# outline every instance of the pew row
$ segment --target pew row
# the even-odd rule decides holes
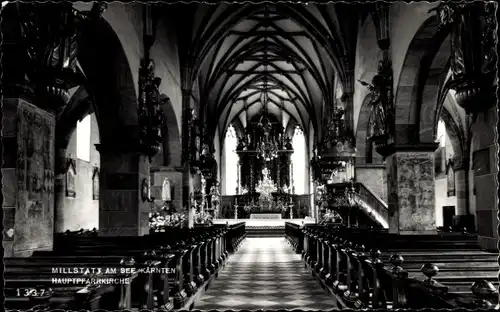
[[[219,270],[223,268],[230,253],[238,247],[244,236],[244,224],[235,224],[231,226],[217,226],[189,229],[174,228],[140,237],[109,237],[97,236],[97,232],[69,233],[55,234],[53,251],[37,252],[28,258],[5,258],[6,309],[54,309],[59,308],[71,310],[118,309],[152,309],[159,308],[163,310],[182,309],[189,309],[217,275]],[[117,280],[123,283],[98,285],[86,283],[89,279],[96,280]],[[86,274],[70,272],[74,268],[93,270],[101,269],[100,275],[93,272]],[[116,274],[104,273],[106,269],[114,269]]]
[[[413,235],[409,238],[401,235],[393,235],[382,229],[366,229],[348,228],[339,224],[298,226],[287,222],[285,236],[293,248],[302,255],[305,266],[310,268],[313,274],[324,289],[330,292],[337,301],[339,308],[477,308],[486,308],[496,305],[498,301],[498,292],[492,277],[499,271],[495,267],[498,255],[481,251],[477,248],[473,249],[472,238],[465,234],[441,234],[437,236],[429,235]],[[463,287],[458,292],[454,286],[459,280],[468,285],[468,290]],[[460,246],[465,240],[469,244],[462,249],[456,248],[454,241]],[[479,266],[475,267],[465,264],[469,261],[475,261]],[[438,265],[444,268],[441,273]],[[438,278],[438,273],[444,277]]]

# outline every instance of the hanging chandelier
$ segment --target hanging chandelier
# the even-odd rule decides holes
[[[263,179],[261,180],[256,188],[256,191],[260,193],[263,197],[270,198],[271,198],[272,193],[276,192],[277,188],[275,184],[271,178],[270,177],[270,173],[268,168],[264,168],[262,171],[263,177]]]
[[[257,155],[266,161],[270,161],[273,159],[277,158],[278,156],[279,149],[277,144],[274,140],[270,140],[267,136],[265,139],[258,143],[257,144]]]

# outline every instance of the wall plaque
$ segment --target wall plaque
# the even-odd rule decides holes
[[[67,162],[66,169],[66,197],[70,197],[75,198],[76,196],[76,160],[74,159],[69,158]]]
[[[93,200],[98,200],[99,198],[99,168],[94,166],[92,179],[93,191]]]

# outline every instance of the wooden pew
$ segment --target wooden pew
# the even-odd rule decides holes
[[[30,275],[30,270],[34,270],[35,277],[41,275],[47,279],[31,279],[32,283],[43,284],[51,282],[54,275],[50,272],[50,267],[77,267],[75,266],[88,267],[108,266],[112,263],[114,267],[119,266],[122,256],[136,256],[144,253],[144,247],[136,250],[131,249],[129,244],[128,248],[124,246],[120,249],[116,248],[116,243],[114,249],[110,249],[106,244],[110,242],[108,239],[102,246],[93,238],[94,249],[82,249],[76,244],[73,245],[74,249],[68,248],[67,245],[62,248],[54,248],[58,251],[50,252],[40,252],[32,258],[20,258],[7,260],[6,268],[13,280],[10,282],[14,283],[16,278],[20,275],[24,278]],[[147,278],[142,278],[144,284],[140,287],[146,291],[147,295],[142,299],[143,303],[141,306],[152,308],[152,274],[148,274]],[[129,297],[132,289],[130,285],[124,285],[117,288],[122,288],[122,297]],[[121,297],[119,306],[123,308],[130,308],[129,300]],[[154,265],[151,259],[143,259],[149,261],[148,266]],[[35,269],[43,264],[46,268]],[[82,238],[78,236],[72,238],[78,237],[78,240]],[[166,293],[168,297],[168,290]]]
[[[465,304],[462,298],[472,294],[449,293],[446,283],[433,278],[437,271],[435,267],[431,264],[422,265],[418,260],[433,260],[431,250],[434,243],[441,247],[447,244],[451,246],[456,242],[460,245],[464,241],[464,237],[448,236],[430,237],[416,236],[418,246],[427,248],[416,253],[407,247],[413,247],[413,242],[402,236],[396,237],[379,230],[373,231],[366,229],[347,229],[343,227],[308,225],[303,228],[304,240],[304,257],[305,265],[310,267],[324,288],[329,290],[336,298],[340,308],[430,308],[472,307],[471,302],[476,302],[478,308],[492,305],[484,298],[474,301],[469,298]],[[492,285],[482,285],[478,279],[475,292],[476,296],[482,292],[491,292],[490,297],[497,296]],[[447,253],[434,253],[437,261],[442,254],[450,260],[461,253],[450,247]],[[405,245],[406,249],[390,249],[381,253],[376,246],[390,247],[392,242],[399,248]],[[446,277],[461,272],[457,269],[465,267],[456,267],[441,280],[446,281]],[[405,266],[405,259],[400,255],[406,252],[410,261],[409,266]],[[375,248],[368,251],[363,244],[363,240]]]
[[[224,261],[223,255],[226,250],[220,249],[225,245],[221,243],[223,235],[221,233],[222,231],[226,232],[225,228],[219,229],[203,229],[201,233],[197,233],[197,235],[204,235],[205,241],[198,246],[193,246],[196,248],[191,248],[184,244],[189,254],[188,256],[182,255],[183,261],[178,264],[177,272],[184,268],[184,276],[181,276],[186,279],[185,288],[178,286],[179,281],[171,284],[171,289],[175,289],[173,296],[175,300],[175,305],[181,305],[183,300],[186,296],[186,291],[191,290],[191,294],[194,289],[193,284],[197,284],[193,281],[195,276],[195,272],[191,273],[194,269],[190,264],[188,267],[188,258],[200,258],[204,261],[199,261],[203,266],[205,273],[205,277],[208,278],[213,274],[217,274],[216,272],[218,268]],[[111,244],[121,246],[120,239],[129,249],[132,241],[138,242],[143,246],[142,238],[127,238],[118,239],[98,239],[99,244],[96,244],[96,241],[89,238],[79,239],[78,248],[75,252],[79,254],[87,254],[91,249],[94,253],[98,250],[108,250]],[[159,241],[168,243],[173,236],[182,237],[185,242],[189,233],[176,233],[168,233],[157,233],[156,239],[147,238],[148,248],[153,248],[155,244],[150,242]],[[196,253],[197,250],[201,250],[201,257]],[[196,234],[194,229],[190,235]],[[213,238],[209,237],[214,234]],[[74,245],[76,243],[70,242]]]
[[[69,309],[84,308],[90,309],[126,307],[126,292],[129,285],[101,285],[97,287],[93,287],[86,285],[85,277],[94,277],[80,274],[60,274],[51,272],[53,267],[65,267],[69,269],[80,265],[90,267],[87,261],[83,259],[78,263],[56,258],[8,258],[4,259],[5,267],[4,274],[6,298],[6,309],[29,309],[36,305],[44,305],[51,308],[65,308]],[[119,266],[121,258],[113,258],[106,264],[100,261],[91,265],[97,268],[99,266]],[[137,274],[116,274],[106,276],[110,278],[127,278],[131,280],[136,278]],[[58,279],[64,279],[64,283],[60,284]]]
[[[181,308],[184,290],[184,286],[195,284],[196,270],[197,266],[202,270],[209,271],[211,275],[216,275],[217,270],[222,266],[227,258],[227,233],[231,231],[224,226],[201,230],[191,230],[190,235],[177,229],[159,236],[131,237],[98,237],[95,231],[71,233],[64,233],[56,235],[54,251],[50,252],[36,252],[32,258],[12,258],[6,262],[6,266],[10,267],[8,275],[13,278],[28,277],[33,269],[38,274],[42,273],[52,278],[49,269],[53,266],[63,267],[82,266],[91,267],[106,266],[114,263],[124,257],[134,257],[141,262],[158,260],[163,257],[168,258],[168,268],[177,270],[162,280],[161,291],[158,292],[158,280],[150,277],[142,279],[143,287],[146,291],[146,300],[142,300],[139,308],[143,307],[147,308],[152,307],[152,298],[154,293],[163,299],[164,305],[168,305],[170,299],[178,297],[176,308]],[[89,293],[96,293],[96,289],[90,289],[84,285],[80,288],[73,287],[73,293],[78,292],[89,297]],[[122,302],[127,302],[122,297],[130,297],[133,287],[122,291],[118,306],[107,308],[111,309],[123,306]],[[231,247],[241,243],[241,226],[239,236],[233,232]],[[191,241],[178,239],[189,236]],[[145,251],[150,255],[149,260],[144,256]],[[47,278],[37,282],[48,282]],[[98,308],[99,302],[91,306]],[[132,301],[129,305],[125,305],[132,308]],[[193,258],[199,261],[189,261]],[[41,267],[38,273],[36,267]],[[188,282],[183,283],[186,277]],[[141,283],[139,276],[137,280]]]

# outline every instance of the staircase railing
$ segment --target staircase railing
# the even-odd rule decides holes
[[[371,189],[364,184],[360,182],[355,183],[357,191],[354,196],[360,207],[368,216],[378,223],[383,227],[387,229],[388,227],[388,220],[389,216],[387,203],[373,192]]]

